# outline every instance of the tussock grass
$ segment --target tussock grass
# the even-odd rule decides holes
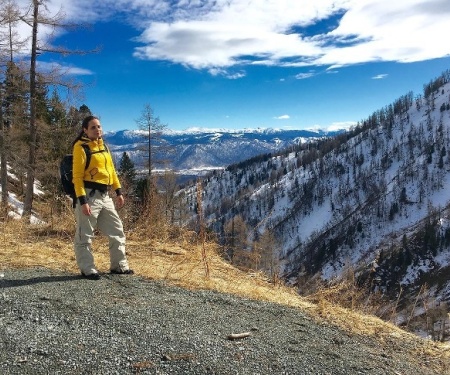
[[[428,361],[430,367],[450,372],[450,348],[442,344],[421,339],[405,331],[374,316],[363,314],[355,310],[341,307],[333,302],[329,291],[317,294],[310,300],[300,297],[295,290],[281,284],[273,285],[262,273],[241,271],[223,260],[218,245],[211,241],[200,242],[196,233],[179,230],[175,236],[169,233],[152,233],[147,227],[127,232],[127,252],[130,265],[138,275],[150,279],[167,282],[168,284],[194,290],[205,289],[237,295],[246,298],[277,303],[299,309],[319,322],[335,325],[352,335],[363,335],[375,337],[382,345],[396,341],[411,353],[411,360],[420,363]],[[0,222],[0,249],[1,265],[4,269],[39,266],[78,274],[73,248],[73,240],[75,221],[70,213],[51,221],[51,225],[30,225],[20,221]],[[107,240],[99,234],[94,240],[94,255],[99,272],[109,272],[109,259]],[[208,263],[208,277],[205,268],[205,256]]]

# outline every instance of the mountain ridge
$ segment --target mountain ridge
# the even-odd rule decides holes
[[[165,164],[156,166],[156,168],[171,169],[177,172],[195,174],[197,170],[223,169],[230,165],[264,153],[269,153],[313,139],[340,133],[344,129],[331,131],[315,130],[295,130],[269,129],[220,130],[216,129],[198,129],[194,131],[179,131],[169,130],[162,132],[161,138],[165,145],[165,150],[159,153],[155,149],[155,159],[166,160]],[[121,130],[104,133],[104,137],[118,160],[125,151],[140,170],[145,168],[145,160],[140,149],[145,145],[147,132],[140,130]],[[172,150],[167,154],[167,148]]]
[[[279,260],[278,271],[288,282],[297,285],[300,293],[306,293],[305,283],[317,277],[327,282],[342,278],[348,269],[352,269],[356,277],[369,284],[371,292],[379,292],[394,300],[401,293],[430,301],[436,306],[450,304],[450,280],[442,275],[450,271],[450,210],[447,192],[450,188],[450,72],[446,71],[441,77],[424,86],[424,94],[408,93],[389,105],[375,112],[349,132],[262,158],[240,163],[203,180],[202,191],[205,218],[213,231],[219,234],[223,245],[231,256],[244,249],[244,256],[249,257],[259,245],[259,238],[271,234],[276,245],[269,256]],[[186,205],[193,208],[192,215],[196,215],[194,201],[196,185],[186,190]],[[260,253],[252,256],[267,256]]]

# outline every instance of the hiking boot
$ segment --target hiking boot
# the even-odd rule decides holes
[[[98,272],[92,273],[87,275],[82,272],[82,277],[90,280],[99,280],[101,278],[99,273]]]
[[[116,270],[110,270],[110,273],[113,274],[126,275],[130,275],[134,274],[134,271],[132,269],[122,270],[118,269],[120,270],[114,269]]]

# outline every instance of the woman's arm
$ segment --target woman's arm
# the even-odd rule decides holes
[[[81,204],[86,203],[86,194],[84,186],[84,177],[86,161],[86,154],[80,142],[77,142],[73,148],[73,177],[72,181],[74,184],[76,197],[79,199]]]

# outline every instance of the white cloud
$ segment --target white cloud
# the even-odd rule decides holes
[[[229,74],[228,73],[226,77],[229,79],[238,79],[243,77],[247,74],[244,72],[238,72],[240,73]]]
[[[316,131],[330,131],[348,130],[352,127],[357,125],[357,122],[353,121],[346,121],[342,122],[334,122],[327,126],[325,126],[317,124],[307,127],[307,130]]]
[[[344,65],[374,61],[389,61],[412,62],[447,56],[450,52],[450,46],[432,42],[439,40],[440,35],[445,35],[448,28],[448,18],[450,14],[450,3],[446,0],[400,0],[395,2],[384,0],[366,0],[354,2],[342,19],[339,26],[327,36],[343,43],[343,47],[332,46],[325,49],[325,54],[316,60],[316,63]]]
[[[223,76],[229,79],[238,79],[243,77],[247,74],[243,71],[242,71],[235,73],[231,73],[225,69],[219,68],[211,68],[207,71],[213,76]]]
[[[295,76],[295,78],[300,80],[301,79],[305,79],[310,78],[316,75],[317,74],[313,72],[309,72],[307,73],[300,73]]]
[[[371,78],[375,80],[383,79],[387,78],[388,74],[379,74],[373,77]]]
[[[449,30],[448,21],[450,17],[450,0],[311,0],[307,1],[289,0],[262,0],[250,2],[245,0],[106,0],[99,2],[88,0],[51,0],[50,8],[56,10],[60,4],[69,17],[83,21],[93,21],[114,16],[115,12],[128,15],[128,20],[141,31],[138,40],[142,45],[135,48],[135,56],[142,59],[169,61],[198,69],[207,69],[213,74],[216,68],[224,70],[234,67],[242,68],[248,65],[287,66],[293,67],[316,66],[336,67],[378,61],[413,62],[450,56],[450,44],[442,42]],[[326,23],[331,17],[341,17],[339,22],[329,23],[330,30],[324,29],[313,35],[307,34],[305,27]],[[245,74],[240,72],[233,77],[237,78]]]
[[[356,126],[357,124],[357,122],[353,121],[349,121],[345,122],[335,122],[329,125],[327,128],[328,131],[347,130],[351,128],[352,126]]]
[[[82,75],[86,76],[87,75],[93,75],[94,73],[90,70],[77,67],[69,66],[65,66],[55,63],[49,63],[41,61],[38,61],[38,67],[40,71],[47,72],[54,72],[55,74],[66,75],[78,75],[78,76]]]
[[[274,119],[279,120],[285,120],[290,119],[290,116],[288,115],[281,115],[283,116],[274,117]]]

